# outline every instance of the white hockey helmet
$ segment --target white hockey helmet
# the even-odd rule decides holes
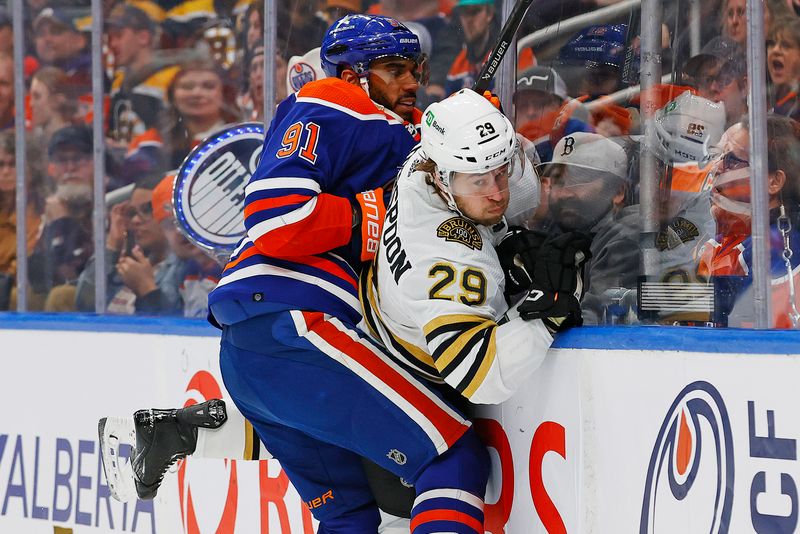
[[[421,128],[421,144],[424,154],[436,163],[436,178],[447,199],[448,207],[453,211],[460,213],[453,196],[467,196],[481,192],[459,191],[453,182],[454,173],[483,174],[506,165],[511,166],[514,161],[524,157],[519,148],[513,126],[508,119],[485,98],[470,89],[463,89],[443,100],[430,105],[424,113]],[[509,169],[510,176],[514,169]]]
[[[685,163],[695,163],[702,166],[716,157],[720,151],[718,145],[725,128],[726,115],[723,102],[717,103],[686,91],[655,112],[655,129],[658,142],[655,148],[656,156],[669,165]]]

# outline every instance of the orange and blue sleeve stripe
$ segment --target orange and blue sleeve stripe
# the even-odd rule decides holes
[[[274,257],[291,257],[318,254],[347,244],[351,238],[352,207],[348,199],[321,192],[319,184],[310,178],[263,178],[247,185],[244,212],[246,229],[250,239],[263,254]]]

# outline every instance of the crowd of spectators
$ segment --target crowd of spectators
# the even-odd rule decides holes
[[[105,191],[133,190],[108,206],[104,273],[108,281],[108,312],[200,316],[221,267],[176,231],[167,192],[172,175],[192,148],[206,136],[234,122],[263,119],[264,3],[250,0],[104,0],[104,65]],[[638,246],[638,138],[646,114],[637,91],[615,99],[614,93],[638,84],[639,53],[638,12],[576,31],[558,32],[546,43],[517,51],[517,86],[513,102],[516,129],[535,147],[541,164],[541,202],[530,226],[550,231],[580,229],[596,233],[601,220],[614,229],[596,252],[590,321],[607,322],[622,290],[636,289],[639,255],[622,251]],[[0,7],[0,310],[15,307],[15,289],[15,121],[24,120],[28,193],[27,229],[29,309],[94,310],[94,241],[92,231],[93,160],[90,32],[92,23],[88,2],[28,0],[25,4],[24,117],[15,117],[11,15]],[[350,13],[384,14],[400,19],[418,34],[430,67],[430,81],[417,92],[419,108],[473,83],[500,30],[502,0],[292,0],[277,3],[276,104],[317,73],[302,71],[330,23]],[[690,12],[677,2],[663,2],[662,69],[671,78],[651,95],[657,110],[697,97],[718,106],[723,125],[710,125],[713,131],[738,128],[748,108],[745,0],[700,1],[700,48],[691,48]],[[665,250],[673,251],[676,238],[686,258],[676,263],[668,260],[660,279],[708,282],[710,270],[697,270],[701,249],[721,240],[710,206],[718,207],[725,192],[714,186],[711,157],[692,168],[661,156],[658,178],[662,203],[658,216]],[[769,0],[764,3],[769,106],[773,113],[796,121],[800,115],[800,24],[798,0]],[[611,3],[616,0],[549,0],[533,3],[518,36]],[[597,173],[577,177],[560,152],[571,151],[576,139],[589,147],[577,147]],[[781,204],[796,228],[797,207],[792,194]],[[786,171],[782,190],[796,192],[800,176]],[[720,156],[730,135],[712,141]]]

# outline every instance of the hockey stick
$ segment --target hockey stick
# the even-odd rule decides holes
[[[506,54],[525,15],[533,0],[518,0],[509,16],[502,27],[499,37],[489,56],[483,66],[472,89],[480,94],[487,90],[491,81],[499,67],[500,63]]]

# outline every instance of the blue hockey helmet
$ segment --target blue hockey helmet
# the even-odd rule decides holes
[[[570,65],[579,65],[590,68],[605,65],[621,68],[625,58],[625,41],[627,30],[627,24],[607,24],[603,25],[594,25],[583,29],[566,43],[560,50],[558,58],[560,63]]]
[[[333,24],[327,31],[322,43],[320,56],[323,69],[328,76],[337,77],[342,68],[350,68],[360,76],[366,76],[371,61],[390,56],[397,56],[412,60],[420,64],[423,60],[418,36],[397,20],[386,16],[354,14],[344,17]]]

